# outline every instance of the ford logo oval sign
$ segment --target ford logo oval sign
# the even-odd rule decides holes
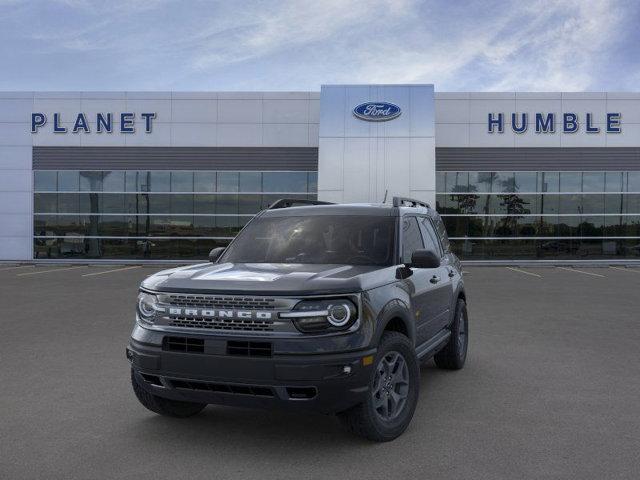
[[[400,107],[394,104],[386,102],[367,102],[356,106],[353,110],[354,115],[359,118],[366,121],[386,121],[391,120],[399,116],[401,113]]]

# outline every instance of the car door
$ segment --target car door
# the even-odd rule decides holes
[[[434,322],[437,316],[431,296],[435,285],[430,281],[435,274],[437,269],[411,268],[412,275],[404,279],[411,298],[411,309],[415,319],[416,329],[416,341],[418,345],[426,341],[437,331]],[[418,223],[418,218],[414,216],[406,216],[401,219],[402,225],[402,245],[401,260],[403,264],[410,265],[413,251],[424,248],[423,236]]]
[[[453,292],[452,269],[444,259],[444,249],[440,241],[434,225],[429,217],[419,217],[419,223],[424,240],[425,248],[434,251],[440,258],[442,263],[437,269],[433,269],[434,273],[430,280],[432,287],[429,294],[430,310],[434,313],[432,335],[444,328],[449,324],[453,297]]]

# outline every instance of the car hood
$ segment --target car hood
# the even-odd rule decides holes
[[[359,292],[380,286],[395,280],[395,267],[303,264],[245,264],[228,263],[216,264],[206,263],[162,271],[150,276],[142,282],[142,288],[158,291],[188,293],[219,293],[234,294],[315,295]]]

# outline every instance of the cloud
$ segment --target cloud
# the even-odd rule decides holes
[[[637,47],[640,42],[634,19],[638,19],[640,4],[631,0],[531,0],[527,2],[499,0],[470,1],[419,0],[260,0],[237,2],[197,0],[169,0],[92,2],[88,0],[58,0],[13,4],[0,0],[0,61],[13,67],[0,84],[4,89],[13,81],[18,88],[49,89],[52,83],[74,89],[112,89],[116,88],[293,90],[318,89],[321,83],[435,83],[437,90],[572,90],[636,88],[640,74]],[[49,59],[57,59],[43,75],[28,74],[42,69]],[[25,86],[19,74],[38,79]],[[624,71],[624,75],[609,75],[614,68]],[[103,75],[90,77],[86,73],[98,70]]]

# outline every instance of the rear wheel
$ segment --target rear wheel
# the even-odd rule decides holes
[[[157,414],[167,416],[183,418],[195,415],[205,408],[205,404],[172,400],[157,396],[148,392],[140,385],[133,369],[131,369],[131,377],[132,387],[137,398],[143,406]]]
[[[405,431],[411,420],[417,404],[419,389],[419,364],[414,350],[408,338],[398,332],[388,332],[383,335],[374,363],[375,367],[372,371],[369,387],[369,394],[366,401],[349,410],[338,415],[343,424],[353,433],[371,440],[381,442],[393,440]]]
[[[457,304],[454,320],[451,326],[451,336],[446,346],[434,356],[434,361],[439,368],[453,370],[457,370],[463,368],[466,360],[468,344],[468,318],[465,300],[459,298]]]

